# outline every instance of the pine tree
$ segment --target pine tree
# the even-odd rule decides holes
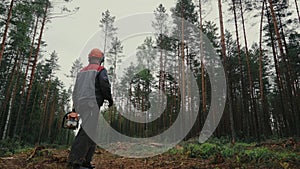
[[[234,125],[234,121],[232,105],[232,91],[231,80],[229,76],[228,75],[228,69],[226,51],[225,36],[223,22],[222,9],[222,5],[221,0],[218,0],[219,14],[221,40],[222,51],[223,63],[225,71],[225,74],[227,82],[228,87],[227,88],[227,94],[229,110],[230,124],[231,134],[232,139],[231,141],[233,145],[235,143],[236,135]]]
[[[109,50],[108,59],[109,57],[108,62],[111,66],[112,64],[112,89],[113,93],[115,89],[115,84],[117,83],[116,74],[116,70],[118,66],[118,64],[120,64],[122,60],[120,59],[125,56],[121,54],[123,53],[123,47],[120,40],[116,37],[115,36],[112,40],[111,44],[111,48]]]
[[[117,29],[114,25],[115,20],[115,16],[111,16],[110,11],[108,10],[104,11],[106,12],[102,12],[102,17],[100,21],[100,25],[99,25],[102,30],[104,38],[103,51],[104,55],[106,54],[106,50],[110,48],[108,45],[110,44],[112,40],[116,33]]]
[[[156,30],[155,34],[156,40],[156,45],[158,46],[159,50],[159,56],[160,54],[159,61],[159,87],[160,91],[164,91],[165,80],[164,77],[166,62],[166,52],[165,54],[166,46],[166,42],[168,38],[169,29],[168,26],[168,15],[166,11],[166,9],[161,3],[156,9],[154,12],[155,18],[155,19],[156,20],[152,21],[152,27]]]
[[[38,59],[38,57],[42,42],[42,37],[44,30],[47,18],[48,11],[50,7],[51,3],[46,0],[47,1],[41,4],[41,8],[43,9],[43,17],[40,30],[38,41],[37,43],[37,47],[34,55],[34,59],[31,72],[29,85],[27,93],[26,102],[24,112],[24,114],[26,114],[28,109],[30,98],[31,93],[33,84],[34,76],[37,63]],[[24,120],[21,125],[21,134],[23,134],[23,131],[25,127],[24,124]]]
[[[7,36],[8,30],[10,23],[10,21],[11,17],[14,4],[14,0],[11,0],[10,7],[9,5],[9,10],[7,16],[5,27],[4,33],[3,34],[1,46],[0,53],[0,67],[1,65],[2,59],[4,52],[5,44]]]
[[[249,126],[248,117],[247,119],[248,110],[246,100],[246,92],[245,90],[246,88],[244,80],[244,72],[242,60],[241,55],[241,48],[239,34],[238,25],[237,12],[236,8],[236,4],[235,0],[232,0],[232,4],[234,16],[235,27],[237,46],[238,56],[238,60],[240,76],[240,80],[239,80],[241,84],[240,83],[241,91],[241,97],[240,99],[243,106],[241,106],[241,112],[240,112],[242,115],[241,119],[244,120],[245,120],[245,126]],[[249,130],[250,129],[246,130],[249,137]],[[243,128],[243,126],[240,127]]]
[[[154,14],[155,18],[152,22],[152,27],[153,27],[155,31],[154,35],[156,39],[156,45],[158,49],[159,54],[159,68],[157,74],[158,72],[158,97],[159,95],[158,101],[160,104],[158,108],[161,110],[163,109],[163,103],[167,100],[164,100],[162,94],[165,93],[166,79],[166,75],[167,57],[168,53],[167,49],[168,44],[167,44],[169,37],[169,15],[167,12],[166,8],[161,4],[155,9]],[[168,120],[168,116],[165,112],[162,116],[161,121],[163,128],[165,128],[165,126]]]

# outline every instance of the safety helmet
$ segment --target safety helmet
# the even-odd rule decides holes
[[[95,48],[91,50],[88,56],[89,60],[91,58],[95,58],[100,59],[100,64],[105,61],[103,60],[105,59],[104,56],[103,52],[97,48]]]
[[[91,50],[88,56],[89,58],[93,57],[96,58],[100,58],[104,57],[104,55],[102,51],[97,48],[95,48]]]

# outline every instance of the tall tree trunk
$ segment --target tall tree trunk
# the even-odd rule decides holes
[[[184,8],[182,0],[180,3],[181,7],[181,65],[180,70],[181,74],[180,79],[181,77],[180,81],[182,82],[181,89],[181,100],[183,112],[185,112],[186,108],[186,103],[185,105],[186,97],[186,93],[185,86],[186,88],[185,79],[185,50],[184,52],[185,46],[185,37],[184,33],[185,29],[184,22]],[[186,125],[182,123],[184,122],[182,120],[181,123],[183,125]],[[181,133],[183,132],[181,131],[180,131]]]
[[[262,59],[263,55],[262,41],[263,35],[263,22],[265,6],[266,1],[264,0],[263,0],[262,5],[261,14],[259,39],[259,76],[260,92],[260,96],[261,104],[262,108],[261,109],[263,116],[263,123],[264,125],[262,129],[263,129],[263,133],[268,136],[272,134],[271,132],[270,119],[269,113],[267,109],[267,103],[265,99],[264,87],[263,76],[263,63]]]
[[[7,38],[8,30],[9,26],[12,13],[14,2],[14,0],[11,0],[11,1],[8,14],[6,21],[6,23],[3,36],[2,41],[2,43],[0,51],[0,65],[1,67],[2,58],[4,53],[6,38]]]
[[[159,73],[159,91],[158,96],[159,94],[158,102],[160,107],[159,110],[163,110],[163,104],[165,100],[164,99],[163,95],[165,91],[164,88],[164,84],[165,80],[164,77],[165,71],[164,64],[163,64],[165,60],[163,58],[163,28],[162,28],[158,31],[160,31],[159,36],[159,49],[160,55],[159,62],[160,66]],[[161,121],[162,125],[163,126],[161,127],[165,129],[167,122],[166,124],[167,117],[167,113],[163,113]],[[153,131],[155,131],[154,126],[153,127]]]
[[[17,115],[14,131],[14,134],[12,135],[16,136],[17,135],[17,131],[19,124],[21,110],[22,106],[22,102],[24,98],[23,99],[24,95],[26,86],[27,77],[30,65],[31,60],[34,47],[35,38],[37,30],[39,17],[37,16],[35,25],[32,39],[30,49],[30,51],[27,64],[25,72],[24,79],[22,85],[21,95],[20,98],[20,102]]]
[[[192,102],[193,99],[191,97],[191,84],[189,79],[191,78],[187,75],[186,77],[187,79],[186,83],[187,93],[187,102],[188,106],[187,104],[188,121],[192,120],[191,119]],[[192,67],[192,62],[191,57],[189,51],[189,44],[187,44],[186,47],[187,64],[187,69],[191,69]],[[188,136],[187,134],[187,139],[191,137],[192,137],[193,132],[189,132]]]
[[[228,76],[228,66],[226,62],[226,49],[225,38],[223,20],[222,9],[222,5],[221,0],[218,0],[219,16],[220,25],[221,41],[222,53],[224,69],[225,69],[225,74],[227,82],[228,85],[229,83],[229,86],[227,86],[227,96],[229,108],[229,110],[230,126],[232,141],[231,139],[232,144],[235,144],[236,135],[235,131],[234,122],[233,112],[232,105],[232,98],[231,93],[232,95],[231,84],[231,80]]]
[[[16,78],[14,78],[15,80],[13,89],[11,93],[12,93],[10,105],[10,112],[12,109],[12,105],[16,105],[20,103],[15,103],[15,98],[17,94],[19,91],[18,86],[19,88],[19,83],[18,83],[20,79],[21,75],[20,70],[25,61],[25,56],[23,55],[21,59],[18,61],[17,66],[17,70],[14,72],[17,73]],[[13,131],[11,126],[11,122],[9,119],[8,129],[9,131],[7,132],[11,133],[11,131]],[[20,53],[22,52],[18,51],[18,55],[22,54]],[[15,111],[13,111],[13,116],[15,113]],[[15,123],[14,121],[14,125],[13,129],[15,127]],[[13,133],[12,136],[14,136]]]
[[[50,89],[51,80],[49,78],[49,80],[47,84],[47,88],[46,97],[44,103],[43,109],[43,113],[40,120],[41,124],[41,128],[40,126],[39,133],[37,143],[39,144],[41,143],[41,139],[46,123],[45,125],[47,117],[46,117],[47,115],[47,111],[48,113],[47,108],[49,95]]]
[[[55,112],[56,95],[57,94],[54,94],[51,107],[49,119],[48,124],[48,141],[49,139],[50,143],[53,143],[53,139],[52,141],[51,137],[52,132],[53,120]]]
[[[9,132],[11,129],[11,121],[12,113],[15,113],[13,112],[12,111],[15,100],[15,97],[18,91],[17,92],[18,83],[17,83],[20,76],[20,73],[17,73],[17,75],[12,92],[11,91],[11,96],[9,104],[9,108],[7,118],[4,129],[4,133],[2,138],[4,139],[8,136],[5,135],[9,134]],[[16,72],[20,71],[19,70],[20,63],[19,65],[18,63],[18,70]]]
[[[243,11],[242,2],[243,1],[239,0],[241,15],[243,31],[245,46],[246,57],[247,67],[248,78],[249,82],[250,103],[251,107],[250,105],[251,110],[250,114],[253,114],[253,117],[250,118],[254,118],[254,123],[253,125],[255,132],[256,137],[260,137],[259,131],[260,131],[258,124],[258,117],[257,113],[256,108],[254,97],[253,83],[252,76],[250,61],[249,55],[248,44],[247,40],[245,24]]]
[[[28,116],[27,114],[27,117],[22,117],[27,119],[29,119],[23,122],[25,122],[24,126],[25,124],[25,130],[27,131],[31,131],[33,130],[32,123],[33,125],[32,120],[35,110],[35,106],[40,103],[39,99],[38,101],[37,98],[39,95],[39,93],[43,93],[44,95],[45,91],[45,88],[48,86],[44,85],[44,87],[42,91],[40,91],[40,87],[36,85],[35,87],[36,87],[35,91],[36,91],[33,99],[32,108]],[[36,142],[31,142],[34,143]]]
[[[269,4],[270,12],[271,12],[272,20],[274,25],[275,33],[279,49],[280,53],[281,58],[282,57],[284,63],[286,64],[286,60],[284,51],[283,46],[282,39],[280,35],[278,24],[275,13],[273,5],[272,0],[268,0]]]
[[[287,70],[286,75],[286,79],[288,84],[289,83],[290,73],[289,66],[287,62],[289,62],[288,61],[284,52],[283,44],[282,41],[282,37],[280,35],[278,24],[275,13],[274,8],[272,1],[273,0],[268,0],[269,2],[269,6],[272,18],[273,23],[274,25],[275,33],[281,57],[286,70]],[[286,86],[287,88],[287,96],[288,94],[290,104],[292,104],[293,101],[291,100],[293,96],[291,96],[290,86]],[[289,123],[288,126],[289,133],[293,131],[295,129],[291,128],[290,124]],[[282,114],[284,114],[286,119],[284,120],[287,120],[287,115],[286,117],[285,113],[289,113],[288,109],[287,111]],[[291,108],[293,114],[293,105],[291,105],[292,106]]]
[[[295,101],[297,91],[296,90],[293,79],[295,79],[297,78],[297,74],[290,68],[292,67],[289,58],[290,54],[289,53],[288,45],[285,38],[285,33],[284,28],[282,23],[280,14],[278,14],[279,26],[282,39],[285,51],[285,64],[287,68],[286,73],[285,71],[286,76],[287,86],[287,90],[288,96],[290,100],[289,102],[291,107],[291,113],[288,117],[288,121],[289,120],[291,125],[291,129],[296,129],[290,131],[294,134],[300,133],[300,126],[298,126],[299,124],[297,121],[298,111],[299,113],[298,103],[299,102]]]
[[[38,56],[39,54],[40,46],[42,41],[42,37],[44,29],[46,22],[48,10],[48,8],[50,4],[51,3],[47,1],[46,4],[43,17],[42,23],[39,36],[38,41],[36,52],[34,58],[34,60],[31,72],[29,87],[28,88],[25,107],[24,114],[26,114],[28,109],[30,97],[31,92],[33,84],[34,75],[37,63]],[[24,119],[25,119],[24,117],[21,126],[21,134],[23,134],[24,126]],[[22,136],[21,137],[22,139]]]
[[[295,0],[295,5],[298,17],[299,22],[300,24],[300,15],[298,5],[297,0]]]
[[[32,87],[34,78],[34,75],[37,63],[38,56],[39,52],[42,39],[43,32],[46,21],[47,14],[48,8],[48,2],[45,8],[44,15],[42,23],[42,28],[41,26],[39,37],[36,51],[33,64],[30,77],[30,84],[29,84],[27,97],[26,106],[28,106],[28,104],[29,100]]]
[[[205,73],[204,56],[203,38],[203,26],[202,9],[202,4],[201,0],[199,0],[199,13],[200,35],[200,48],[201,66],[201,81],[202,99],[202,116],[205,117],[206,117],[207,113],[206,104],[206,88],[205,83],[206,85]]]
[[[241,128],[244,129],[244,125],[246,128],[246,132],[249,137],[250,133],[250,126],[248,114],[249,116],[249,114],[246,101],[246,94],[244,80],[243,66],[241,56],[241,51],[239,35],[237,18],[236,9],[236,4],[235,0],[232,0],[233,6],[234,17],[235,23],[235,28],[237,45],[238,53],[238,59],[240,71],[240,76],[241,90],[242,94],[240,99],[241,99],[242,104],[241,109],[241,114],[242,124]],[[245,124],[243,124],[243,121],[245,121]],[[245,115],[247,116],[244,116]]]
[[[281,114],[285,117],[285,105],[283,99],[284,101],[284,94],[282,78],[281,71],[279,65],[278,58],[277,58],[274,40],[273,33],[271,27],[271,18],[270,13],[266,4],[267,17],[268,21],[268,27],[270,35],[271,40],[271,44],[273,57],[275,68],[277,84],[278,84],[278,88],[280,97],[281,109]],[[285,118],[283,119],[284,126],[285,128],[289,126],[288,125]],[[279,132],[280,136],[282,136],[282,127],[283,129],[282,125],[280,129],[279,129],[281,133],[280,134]],[[280,120],[279,122],[281,123]],[[277,120],[279,120],[278,118]]]
[[[4,128],[2,136],[2,140],[4,140],[6,138],[6,134],[8,129],[8,125],[10,121],[11,114],[12,104],[13,97],[11,97],[10,100],[9,108],[7,118],[6,119]]]
[[[15,78],[16,72],[18,61],[18,55],[17,55],[14,60],[14,65],[12,69],[11,75],[9,79],[8,85],[6,91],[4,105],[3,103],[1,112],[0,116],[1,114],[0,122],[0,126],[1,134],[0,132],[1,136],[3,134],[2,131],[3,133],[2,127],[4,127],[2,123],[2,120],[5,119],[6,116],[5,116],[7,108],[7,106],[9,103],[12,91],[11,89],[13,86],[13,82]],[[5,121],[4,122],[5,124]]]
[[[107,41],[107,24],[105,27],[105,31],[104,42],[103,51],[104,57],[106,55],[106,51]]]

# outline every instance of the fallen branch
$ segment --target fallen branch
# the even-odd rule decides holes
[[[33,152],[26,160],[27,161],[32,160],[30,159],[34,158],[38,151],[39,151],[45,148],[44,146],[39,146],[35,147],[35,148]]]
[[[0,158],[2,160],[12,160],[16,158],[13,157],[4,157]]]
[[[159,143],[150,143],[151,146],[160,147],[165,146],[163,144]]]

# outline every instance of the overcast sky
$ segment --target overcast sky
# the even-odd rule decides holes
[[[57,76],[67,85],[68,81],[64,76],[64,74],[68,74],[71,68],[73,61],[78,58],[80,54],[82,49],[85,45],[89,38],[93,36],[96,32],[100,30],[99,26],[101,17],[101,13],[108,9],[111,13],[111,15],[116,16],[116,19],[124,17],[132,14],[148,12],[153,12],[157,6],[161,3],[168,9],[175,4],[175,0],[132,0],[128,1],[114,0],[90,0],[86,1],[80,0],[74,0],[67,6],[71,8],[76,7],[80,7],[79,11],[75,14],[64,18],[60,18],[52,19],[50,23],[47,24],[47,29],[45,30],[44,39],[47,43],[46,52],[46,57],[54,50],[58,53],[59,57],[59,63],[61,67],[61,71],[57,72]]]
[[[46,58],[55,50],[58,54],[59,58],[59,64],[61,67],[61,71],[57,72],[57,75],[68,87],[72,82],[63,75],[68,74],[75,59],[79,58],[83,48],[93,35],[100,30],[99,26],[102,12],[104,12],[108,9],[113,17],[115,15],[117,20],[124,17],[140,13],[152,12],[162,3],[166,8],[168,12],[176,4],[176,0],[130,0],[126,1],[116,0],[90,0],[86,1],[80,0],[74,0],[67,5],[71,9],[75,7],[80,7],[79,11],[75,14],[64,18],[55,18],[51,20],[51,23],[48,23],[45,31],[44,38],[47,44],[46,51]],[[205,9],[204,20],[213,20],[218,26],[218,18],[217,1],[208,1],[203,8]],[[251,27],[247,27],[247,33],[253,34],[253,31],[257,31],[258,27],[256,25],[251,31]],[[226,26],[224,28],[233,30],[233,24]],[[225,14],[223,18],[229,18],[233,17]],[[137,25],[131,24],[132,27],[138,26],[139,22],[135,24]],[[136,43],[140,43],[140,41],[136,41]]]

